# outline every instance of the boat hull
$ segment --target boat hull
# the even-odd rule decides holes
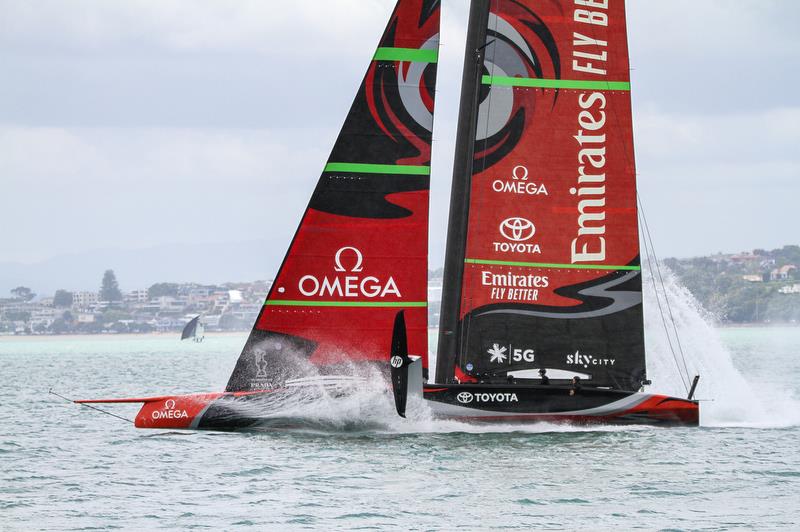
[[[436,417],[484,423],[501,422],[555,422],[585,424],[647,424],[669,426],[699,426],[699,406],[697,402],[663,395],[592,388],[583,388],[571,395],[569,386],[457,384],[425,386],[423,393]]]
[[[699,426],[699,406],[697,402],[663,395],[585,388],[572,395],[567,386],[548,386],[455,384],[424,386],[422,395],[435,418],[460,420],[475,423],[533,423],[542,422],[580,424],[643,424],[665,426]],[[288,403],[296,406],[298,401],[308,400],[312,404],[318,398],[316,393],[298,393],[297,389],[240,393],[216,393],[129,399],[81,401],[85,403],[144,403],[134,421],[137,428],[231,431],[260,428],[281,429],[303,428],[303,418],[279,415]]]

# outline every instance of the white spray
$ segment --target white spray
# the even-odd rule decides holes
[[[701,425],[706,426],[750,426],[757,427],[793,425],[798,422],[798,405],[787,391],[771,389],[768,401],[762,389],[756,391],[735,366],[730,352],[725,348],[712,324],[713,320],[686,288],[680,285],[674,274],[662,264],[663,288],[668,298],[689,372],[688,383],[674,334],[667,339],[650,273],[645,269],[643,278],[648,375],[653,382],[650,391],[682,397],[686,395],[686,388],[694,374],[700,374],[701,378],[695,397],[704,400],[701,404]],[[659,285],[662,307],[665,313],[664,293]],[[670,339],[676,351],[677,363],[670,349]],[[757,359],[750,364],[760,364]],[[680,374],[684,372],[683,383]]]

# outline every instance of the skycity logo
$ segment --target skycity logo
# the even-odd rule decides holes
[[[457,401],[462,404],[469,404],[473,402],[484,403],[519,402],[516,393],[480,393],[460,392],[456,397]]]
[[[566,356],[567,364],[574,365],[580,365],[585,368],[601,366],[613,366],[615,363],[615,359],[595,357],[595,356],[580,354],[579,349],[575,354]]]
[[[539,254],[541,250],[539,245],[527,243],[536,233],[536,228],[533,222],[527,219],[519,217],[505,219],[499,226],[499,231],[501,235],[508,242],[493,242],[495,251],[507,253],[509,252]]]
[[[362,274],[364,261],[363,253],[357,248],[350,246],[339,248],[334,257],[334,271],[346,275],[325,276],[321,278],[314,275],[305,275],[298,281],[298,288],[301,294],[307,297],[374,298],[383,298],[389,296],[402,297],[399,288],[391,275],[386,281],[374,276],[348,275],[345,274]]]

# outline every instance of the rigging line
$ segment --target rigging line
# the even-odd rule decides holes
[[[676,365],[676,368],[686,391],[688,394],[688,385],[680,366],[673,344],[671,336],[662,305],[661,300],[656,283],[653,266],[652,266],[650,249],[646,237],[643,241],[645,249],[645,256],[650,274],[651,280],[655,294],[660,316],[665,332],[671,354]],[[639,209],[639,216],[641,219],[641,209]]]
[[[649,228],[644,210],[643,203],[637,191],[637,198],[645,227],[647,237],[650,241],[650,248],[652,251],[656,266],[656,269],[663,292],[670,319],[675,335],[676,341],[686,374],[688,380],[691,378],[689,372],[676,323],[673,314],[668,294],[665,288],[658,258]]]
[[[135,425],[134,421],[129,419],[113,413],[91,405],[83,403],[78,403],[64,396],[57,393],[50,389],[48,393],[64,400],[73,404],[76,404],[102,413],[130,423]]]
[[[688,381],[690,378],[678,333],[664,286],[663,279],[660,274],[660,269],[649,229],[644,213],[644,208],[638,190],[638,176],[634,175],[634,189],[638,203],[637,218],[640,224],[644,229],[647,236],[642,235],[642,240],[645,245],[645,252],[646,258],[651,274],[651,279],[653,286],[659,311],[672,356],[675,362],[677,371],[688,394],[689,388]],[[658,271],[660,283],[664,292],[665,303],[668,307],[674,333],[680,350],[681,356],[686,374],[685,379],[678,361],[666,321],[655,279],[654,271]],[[631,166],[635,168],[635,159],[633,155],[633,144],[631,152],[624,150],[625,157]],[[651,250],[656,262],[656,270],[653,269],[650,256]],[[616,106],[613,106],[612,111],[615,117],[619,118],[619,114]],[[632,98],[629,93],[629,98],[632,106]]]

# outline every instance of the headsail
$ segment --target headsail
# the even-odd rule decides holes
[[[453,190],[436,381],[473,380],[510,372],[532,374],[535,368],[552,368],[589,376],[589,384],[629,390],[638,389],[645,376],[644,341],[628,55],[624,0],[474,0],[470,23],[480,29],[469,34],[459,130],[475,132],[459,140]]]
[[[319,372],[335,372],[341,365],[374,361],[384,367],[391,342],[394,319],[399,309],[406,311],[409,352],[425,356],[427,352],[427,251],[429,178],[440,17],[439,0],[399,0],[281,267],[228,384],[227,391],[270,389],[282,385],[286,379],[307,375],[310,367]]]

